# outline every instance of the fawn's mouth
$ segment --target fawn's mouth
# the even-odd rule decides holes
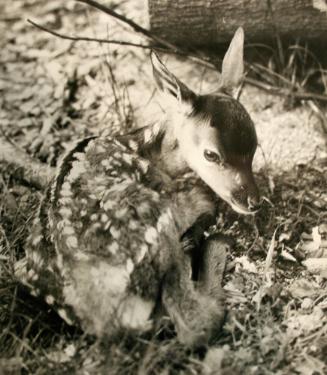
[[[234,211],[240,214],[247,215],[253,215],[257,213],[258,212],[258,208],[257,210],[249,210],[249,209],[233,200],[233,198],[231,198],[228,202]]]

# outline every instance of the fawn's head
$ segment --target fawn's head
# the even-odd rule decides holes
[[[257,137],[253,122],[245,108],[233,97],[240,86],[243,76],[243,52],[244,36],[243,29],[239,28],[235,34],[223,61],[219,89],[216,94],[204,95],[197,95],[171,73],[168,70],[153,52],[151,56],[154,76],[160,90],[169,101],[172,114],[171,122],[178,146],[180,155],[191,169],[195,171],[214,192],[230,204],[235,211],[245,214],[254,213],[259,207],[259,196],[252,170],[252,161],[257,145]]]

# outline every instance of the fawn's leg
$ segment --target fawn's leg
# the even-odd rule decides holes
[[[214,298],[223,299],[222,281],[225,269],[227,253],[231,246],[231,241],[225,236],[219,234],[215,234],[208,237],[204,242],[200,250],[201,254],[201,258],[199,259],[198,270],[198,278],[197,278],[199,289],[202,293],[206,293]]]
[[[221,285],[225,257],[220,255],[223,246],[221,242],[217,246],[213,237],[205,245],[203,251],[203,261],[201,261],[199,269],[199,280],[195,282],[191,279],[192,269],[192,260],[189,254],[184,252],[183,246],[175,252],[174,259],[167,271],[164,278],[162,290],[162,302],[174,324],[177,332],[178,338],[182,343],[192,347],[205,345],[219,330],[224,317],[224,297]]]

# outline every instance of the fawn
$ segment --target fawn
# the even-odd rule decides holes
[[[52,305],[63,319],[70,324],[79,323],[86,331],[100,336],[112,334],[122,327],[144,331],[151,327],[156,306],[162,305],[175,325],[179,341],[189,345],[207,342],[220,327],[224,314],[224,299],[221,284],[222,264],[226,243],[218,236],[204,240],[204,231],[215,222],[217,195],[225,200],[239,213],[255,213],[259,205],[259,197],[252,171],[252,161],[257,145],[255,128],[246,110],[233,96],[243,77],[243,31],[240,27],[236,33],[224,58],[219,90],[216,95],[197,95],[168,71],[155,53],[151,54],[154,77],[160,90],[169,102],[170,112],[164,121],[134,131],[126,135],[90,137],[78,142],[66,155],[57,169],[57,174],[46,192],[27,243],[25,270],[16,271],[22,282],[29,287],[33,295],[43,296],[48,304]],[[192,252],[198,254],[199,264],[195,273],[192,264]]]

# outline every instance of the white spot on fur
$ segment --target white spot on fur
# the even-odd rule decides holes
[[[60,195],[63,197],[67,198],[72,196],[73,194],[74,193],[70,190],[66,189],[61,189],[60,191]]]
[[[81,152],[75,152],[73,156],[74,158],[80,161],[84,161],[85,159],[85,154]]]
[[[39,217],[36,217],[33,222],[34,226],[36,226],[40,224],[40,220]]]
[[[72,325],[73,325],[73,321],[69,318],[65,309],[61,308],[57,310],[58,314],[67,324]]]
[[[92,229],[95,230],[99,228],[101,228],[101,223],[97,222],[92,225]]]
[[[63,255],[61,253],[57,253],[57,258],[56,256],[57,261],[58,262],[56,262],[59,269],[62,270],[64,267],[63,259]]]
[[[83,209],[80,213],[81,217],[83,217],[87,215],[87,210]]]
[[[52,228],[54,227],[54,222],[51,216],[49,214],[48,218],[48,222],[51,229]]]
[[[103,153],[107,150],[102,146],[103,145],[97,144],[95,148],[95,152],[98,153]]]
[[[47,295],[45,298],[46,303],[50,304],[50,305],[54,304],[55,300],[55,298],[51,295]]]
[[[138,207],[137,205],[136,209],[138,213],[140,216],[145,215],[149,213],[151,206],[150,208],[149,202],[142,202]]]
[[[150,244],[155,244],[157,240],[158,236],[158,234],[155,228],[153,227],[151,227],[147,229],[145,233],[145,241]]]
[[[83,261],[87,261],[89,260],[89,256],[86,254],[80,251],[76,251],[78,252],[74,253],[74,258],[77,260]]]
[[[118,239],[120,238],[121,234],[120,230],[113,226],[111,226],[109,230],[113,238],[117,240]]]
[[[51,266],[53,265],[48,265],[46,268],[46,270],[52,272],[53,274],[54,270],[53,267]]]
[[[61,209],[60,207],[59,214],[64,218],[70,218],[72,216],[72,212],[71,209],[70,209],[66,207],[62,207]]]
[[[154,125],[153,124],[152,130],[155,136],[159,134],[161,128],[161,124],[159,122],[157,123]]]
[[[96,221],[98,218],[98,214],[95,214],[95,213],[91,215],[90,218],[91,221]]]
[[[110,220],[105,224],[104,229],[104,230],[108,230],[109,226],[110,228],[111,222]]]
[[[40,294],[40,290],[36,288],[35,289],[31,289],[30,294],[35,297],[36,297]]]
[[[67,190],[71,190],[71,184],[69,182],[65,181],[62,185],[62,189]]]
[[[126,150],[126,147],[116,139],[114,138],[110,138],[110,142],[111,141],[121,149],[124,150]]]
[[[106,214],[102,213],[101,216],[101,222],[106,223],[109,219],[109,218]]]
[[[143,159],[139,159],[138,162],[138,164],[144,174],[147,173],[149,166],[150,163],[147,161]]]
[[[168,211],[162,214],[159,218],[157,224],[157,229],[159,232],[163,231],[163,230],[171,225],[172,225],[172,215],[170,210],[168,210]]]
[[[78,244],[77,237],[73,236],[68,236],[66,240],[66,245],[71,248],[77,248]]]
[[[31,258],[32,261],[36,266],[41,267],[44,262],[44,261],[41,256],[40,252],[36,251],[32,251]]]
[[[115,202],[111,200],[107,200],[103,205],[104,210],[107,210],[105,211],[113,209],[115,205]]]
[[[30,279],[34,278],[33,277],[36,273],[34,269],[30,269],[27,274],[28,278]]]
[[[42,235],[37,235],[39,236],[34,237],[32,243],[33,247],[34,246],[38,245],[41,241],[43,237]]]
[[[119,248],[119,246],[117,242],[113,242],[113,243],[107,246],[108,251],[112,254],[115,255],[117,252]]]
[[[71,225],[71,221],[67,219],[62,219],[64,220],[60,220],[57,224],[57,228],[59,231],[63,230],[66,226],[70,226]]]
[[[146,129],[144,132],[144,143],[148,143],[151,139],[153,134],[151,129]]]
[[[60,205],[65,206],[69,205],[74,201],[69,197],[62,197],[64,198],[60,198],[58,201]]]
[[[132,140],[131,139],[128,143],[128,145],[133,151],[137,151],[138,147],[138,146],[137,142],[136,142]]]
[[[139,228],[139,223],[135,220],[130,220],[129,223],[129,227],[131,230],[135,230]]]
[[[105,159],[101,161],[101,165],[105,167],[106,168],[110,168],[111,164],[109,159]]]
[[[125,153],[125,154],[122,155],[123,160],[127,163],[127,164],[132,165],[133,157],[130,155]]]
[[[84,163],[80,161],[74,161],[72,165],[72,167],[67,179],[71,182],[75,181],[80,176],[86,171]]]
[[[136,257],[136,263],[140,263],[144,258],[148,251],[148,246],[145,244],[143,244],[140,248],[140,249]]]
[[[114,214],[117,219],[122,219],[126,216],[128,212],[128,208],[124,207],[126,208],[118,209],[119,210],[115,211],[115,214]]]
[[[134,264],[131,258],[128,258],[127,260],[126,267],[127,271],[129,274],[133,272],[134,268]]]
[[[71,226],[67,226],[63,229],[62,234],[65,235],[71,235],[75,233],[74,228]]]
[[[240,184],[241,182],[241,177],[239,173],[236,173],[234,179],[237,184]]]

